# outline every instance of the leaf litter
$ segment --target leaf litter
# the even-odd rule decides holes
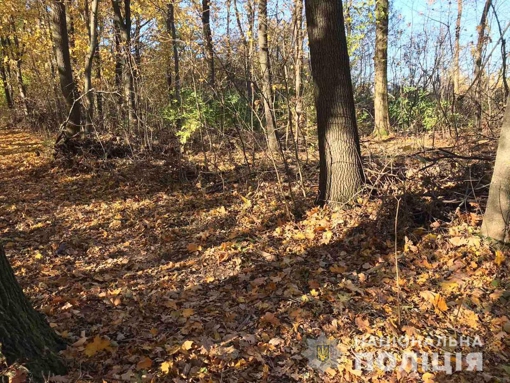
[[[1,198],[0,231],[9,259],[25,292],[69,345],[62,354],[70,368],[69,376],[51,378],[58,382],[137,382],[141,381],[204,382],[260,382],[325,381],[410,382],[473,381],[473,373],[459,372],[451,376],[423,371],[355,371],[352,356],[357,350],[353,337],[444,336],[480,337],[483,343],[484,371],[476,374],[478,381],[505,381],[510,371],[508,250],[499,249],[477,236],[481,215],[480,196],[471,196],[452,209],[447,200],[459,195],[454,177],[463,171],[454,161],[431,167],[424,172],[410,171],[421,165],[404,156],[388,173],[383,166],[366,167],[374,187],[346,210],[320,209],[312,205],[316,176],[314,166],[308,167],[307,199],[302,201],[305,211],[301,219],[287,220],[277,186],[271,178],[224,172],[228,185],[223,191],[208,192],[208,179],[182,183],[177,170],[163,160],[147,159],[138,160],[120,159],[107,167],[93,164],[85,171],[55,165],[39,139],[25,131],[4,129],[0,138]],[[323,333],[338,340],[344,357],[338,367],[322,373],[311,369],[302,355],[308,338],[317,338]],[[395,276],[395,232],[396,194],[401,200],[397,249],[399,280]],[[21,150],[27,142],[40,148],[43,155]],[[403,194],[400,180],[407,171],[409,177]],[[366,144],[364,149],[380,154],[379,149]],[[389,143],[383,150],[399,151]],[[401,353],[396,346],[389,351]]]

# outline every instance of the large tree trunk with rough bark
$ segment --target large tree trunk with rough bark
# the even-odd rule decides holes
[[[388,32],[389,8],[389,4],[388,0],[376,0],[376,8],[375,12],[376,18],[376,39],[374,60],[375,74],[375,89],[374,100],[375,122],[374,136],[382,138],[388,136],[390,129],[389,117],[388,100],[387,73]]]
[[[504,242],[510,242],[510,96],[508,100],[501,130],[495,165],[490,187],[488,200],[481,230],[482,235]]]
[[[50,373],[60,375],[66,373],[66,368],[56,352],[66,347],[64,341],[56,335],[41,314],[34,310],[18,284],[2,247],[0,247],[0,352],[5,358],[8,365],[19,362],[27,367],[36,381],[42,381],[44,376],[48,377]]]
[[[342,8],[342,2],[337,0],[305,0],[312,71],[316,90],[315,105],[316,103],[320,162],[319,193],[317,202],[321,205],[328,204],[333,205],[345,202],[353,198],[359,191],[363,184],[364,180],[360,151],[359,139],[356,121],[352,84]]]
[[[65,132],[68,136],[72,136],[79,132],[81,121],[81,104],[79,100],[76,85],[73,76],[69,48],[69,42],[67,24],[65,3],[61,0],[53,0],[51,8],[52,19],[51,28],[57,66],[59,75],[61,90],[69,110],[69,120],[66,126]]]
[[[267,0],[258,0],[258,33],[259,55],[259,61],[261,73],[262,93],[265,119],[268,148],[270,152],[275,153],[278,151],[278,142],[276,134],[276,126],[274,114],[272,106],[273,104],[273,96],[271,72],[268,39],[268,28],[267,5]]]

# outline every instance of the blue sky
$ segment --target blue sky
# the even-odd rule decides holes
[[[431,23],[439,26],[442,23],[450,25],[453,29],[457,13],[457,0],[447,1],[407,0],[393,0],[392,4],[395,11],[401,13],[405,20],[411,23],[413,28],[420,28],[425,23]],[[474,42],[476,43],[477,35],[476,27],[479,23],[485,1],[483,0],[464,0],[462,20],[462,25],[461,38],[464,45]],[[510,20],[510,0],[493,0],[493,4],[497,11],[503,30]],[[499,34],[492,10],[489,15],[489,22],[492,28],[492,34],[495,39],[499,38]]]

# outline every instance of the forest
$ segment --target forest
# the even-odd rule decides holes
[[[508,55],[510,0],[0,0],[0,382],[233,382],[510,382],[510,112]]]

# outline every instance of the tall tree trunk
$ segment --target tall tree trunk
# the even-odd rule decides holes
[[[97,52],[98,36],[98,10],[99,0],[92,0],[89,12],[89,6],[88,1],[85,5],[87,12],[85,12],[89,15],[88,20],[89,46],[88,47],[84,71],[84,91],[87,101],[87,119],[90,124],[92,121],[94,109],[94,93],[91,91],[92,87],[92,69],[94,58]]]
[[[498,27],[500,35],[501,48],[502,64],[502,78],[505,97],[507,97],[510,93],[510,88],[508,84],[507,75],[507,60],[506,41],[499,17],[493,3],[491,5]]]
[[[269,151],[275,153],[278,149],[278,142],[276,134],[276,126],[273,108],[273,95],[271,73],[270,60],[268,42],[268,28],[267,5],[267,0],[258,0],[258,33],[259,55],[259,60],[261,72],[262,92],[266,129],[266,135]]]
[[[296,138],[296,143],[302,130],[303,102],[302,91],[303,93],[302,80],[303,56],[303,42],[304,38],[303,27],[303,0],[295,0],[294,10],[295,14],[294,25],[294,59],[295,63],[294,68],[295,92],[296,97],[295,102],[295,116]]]
[[[52,5],[51,9],[52,17],[52,21],[51,28],[56,60],[58,68],[61,90],[69,110],[69,120],[65,128],[65,135],[72,136],[79,132],[81,121],[81,104],[78,98],[77,93],[76,85],[74,81],[71,64],[69,48],[68,34],[66,18],[66,9],[63,0],[52,0]]]
[[[457,14],[455,31],[455,35],[453,67],[453,74],[454,96],[456,100],[460,92],[460,66],[459,62],[460,52],[460,39],[461,25],[463,5],[463,0],[457,0],[457,10],[458,8]]]
[[[478,38],[476,48],[474,55],[475,66],[474,71],[474,77],[476,82],[475,93],[476,110],[475,115],[476,119],[476,123],[479,127],[481,126],[482,106],[481,97],[482,99],[482,83],[481,79],[482,63],[482,55],[483,49],[485,45],[485,33],[488,13],[492,2],[491,0],[486,0],[482,14],[481,18],[480,23],[477,28],[478,32]]]
[[[11,90],[10,85],[7,78],[7,73],[5,67],[4,60],[4,56],[0,54],[0,79],[2,83],[6,104],[9,109],[13,109],[14,107],[12,94]]]
[[[20,95],[24,115],[27,116],[29,115],[29,108],[27,95],[26,86],[24,82],[22,68],[22,61],[19,57],[16,61],[16,76],[17,78],[19,97]]]
[[[202,0],[202,26],[205,43],[205,47],[206,55],[208,66],[208,78],[210,86],[214,88],[215,82],[215,73],[214,56],[212,39],[212,35],[210,23],[210,0]]]
[[[250,101],[250,127],[252,131],[254,130],[255,114],[255,69],[254,65],[255,39],[254,29],[255,21],[255,11],[254,0],[247,0],[245,6],[248,22],[247,57],[246,56],[247,62],[248,75],[247,78],[247,87],[248,97]]]
[[[389,5],[388,0],[376,0],[376,39],[374,59],[375,75],[375,89],[374,100],[375,122],[374,136],[382,138],[388,136],[390,130],[388,102],[387,69],[388,35]]]
[[[173,97],[178,103],[180,106],[181,100],[181,96],[180,69],[179,67],[180,63],[177,36],[175,21],[175,17],[174,0],[171,0],[167,5],[167,19],[166,17],[167,30],[171,37],[173,54],[174,66],[174,90]]]
[[[102,84],[102,63],[99,45],[97,45],[96,50],[94,55],[96,63],[95,77],[98,84]],[[96,94],[97,113],[99,122],[99,126],[102,130],[104,123],[103,98],[101,92],[95,92]]]
[[[504,242],[510,242],[510,96],[507,102],[506,110],[501,130],[495,164],[490,187],[488,200],[481,230],[482,235]]]
[[[353,25],[352,20],[352,16],[351,12],[353,4],[352,5],[353,0],[347,0],[345,4],[345,8],[344,10],[345,14],[345,18],[344,23],[345,21],[346,37],[349,45],[349,41],[352,35],[352,27]]]
[[[50,327],[42,315],[34,310],[16,280],[15,276],[2,247],[0,247],[0,353],[5,356],[7,364],[10,365],[17,361],[25,364],[36,381],[43,381],[43,374],[47,377],[50,373],[62,375],[66,373],[66,368],[56,353],[65,347],[65,343],[55,333]]]
[[[142,26],[142,20],[140,15],[137,15],[135,19],[134,38],[133,48],[134,54],[134,65],[132,69],[133,79],[134,98],[135,100],[136,109],[140,114],[140,102],[141,98],[140,91],[140,78],[141,74],[140,70],[141,66],[141,58],[142,44],[141,40]]]
[[[226,42],[227,46],[226,61],[226,67],[229,72],[230,70],[231,65],[232,59],[231,61],[232,53],[232,46],[231,25],[231,6],[232,8],[231,0],[226,0],[226,30],[227,40]]]
[[[122,66],[122,82],[124,97],[124,102],[127,109],[128,125],[128,129],[130,129],[136,125],[135,97],[134,92],[133,73],[133,69],[131,53],[131,0],[112,0],[112,4],[114,13],[114,22],[120,39],[119,44],[121,55],[120,59]],[[121,8],[121,1],[123,4],[123,11]]]
[[[51,84],[54,96],[55,116],[59,116],[56,118],[64,118],[64,113],[65,107],[62,103],[62,93],[59,85],[60,81],[59,75],[57,72],[57,67],[58,67],[56,59],[55,48],[52,42],[52,48],[48,53],[47,51],[47,56],[49,64],[50,70],[51,80],[52,78]],[[48,27],[45,28],[46,36],[51,42],[52,40],[52,21],[51,12],[47,12],[46,9],[40,9],[40,17],[43,24]]]
[[[76,68],[78,64],[76,59],[76,55],[73,55],[74,51],[76,47],[76,40],[74,22],[74,18],[72,14],[73,4],[73,0],[63,0],[66,8],[66,20],[68,36],[69,46],[71,61],[71,67]]]
[[[352,199],[360,189],[364,181],[354,103],[352,84],[342,8],[342,2],[337,0],[305,0],[312,71],[316,90],[315,105],[316,103],[320,161],[319,192],[317,203],[321,205],[328,204],[334,205]]]
[[[252,131],[254,127],[254,94],[253,90],[254,86],[253,81],[253,63],[251,59],[253,48],[253,23],[254,17],[253,8],[251,5],[251,0],[247,1],[245,6],[248,20],[248,38],[243,29],[241,15],[238,7],[237,0],[233,0],[234,11],[235,13],[238,30],[244,47],[244,72],[246,91],[246,97],[249,102],[250,108],[249,107],[250,119],[250,127]]]
[[[29,115],[29,109],[26,86],[23,77],[22,63],[22,59],[24,54],[24,49],[18,38],[18,30],[15,23],[13,18],[10,23],[11,36],[6,38],[6,47],[10,47],[10,54],[16,64],[14,68],[14,71],[18,88],[19,96],[21,100],[21,104],[23,112],[26,117]]]

